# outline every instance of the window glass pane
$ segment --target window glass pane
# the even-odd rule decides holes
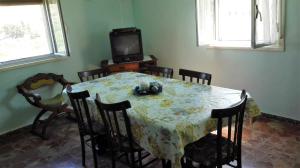
[[[218,1],[217,8],[217,40],[222,41],[250,41],[251,39],[251,0],[216,0]]]
[[[43,5],[20,5],[16,6],[0,6],[0,18],[1,22],[0,27],[0,62],[2,62],[35,56],[48,54],[52,53],[52,49],[50,39],[48,34],[47,24],[44,13]]]
[[[58,5],[58,1],[56,0],[49,0],[49,8],[52,22],[53,26],[53,31],[55,40],[57,47],[57,52],[59,53],[66,54],[66,50],[65,43],[62,26],[60,16],[61,18]]]

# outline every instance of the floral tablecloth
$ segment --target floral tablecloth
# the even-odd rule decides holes
[[[98,111],[94,102],[97,93],[99,93],[102,102],[107,103],[114,103],[126,100],[130,101],[132,107],[128,112],[131,122],[133,135],[136,142],[150,153],[157,157],[171,160],[173,167],[180,167],[180,159],[183,155],[184,151],[184,146],[204,136],[209,132],[216,128],[216,122],[210,118],[212,109],[225,108],[239,101],[240,97],[241,91],[218,87],[186,82],[180,80],[164,78],[132,72],[124,72],[91,81],[76,84],[72,86],[72,92],[88,90],[91,96],[88,101],[91,112],[93,110],[94,117],[101,121],[100,113]],[[143,82],[151,82],[156,81],[163,85],[163,92],[157,95],[145,96],[135,96],[133,93],[133,88]],[[249,97],[246,109],[246,116],[253,117],[260,115],[261,112],[253,99]],[[65,90],[63,94],[67,98]]]

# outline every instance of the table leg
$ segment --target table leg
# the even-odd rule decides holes
[[[171,161],[169,160],[162,159],[162,167],[165,168],[171,168]]]

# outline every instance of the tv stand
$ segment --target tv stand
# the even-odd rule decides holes
[[[119,63],[114,63],[113,60],[102,60],[101,63],[101,68],[108,68],[109,71],[113,73],[120,72],[131,71],[138,72],[144,67],[147,65],[157,65],[157,59],[155,56],[151,55],[147,56],[144,56],[144,59],[140,61],[125,62]]]

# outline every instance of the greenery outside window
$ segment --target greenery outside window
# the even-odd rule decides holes
[[[211,47],[234,48],[243,48],[281,50],[284,50],[284,22],[285,0],[196,0],[197,14],[197,22],[198,44],[200,46],[206,45]]]
[[[48,60],[65,57],[69,55],[68,45],[59,0],[0,0],[0,65],[0,69],[10,67]]]

